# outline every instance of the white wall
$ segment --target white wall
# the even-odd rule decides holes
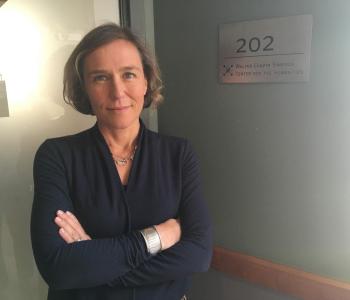
[[[119,21],[118,0],[59,0],[10,0],[0,8],[0,72],[6,80],[10,117],[0,118],[0,261],[0,299],[20,299],[37,300],[46,299],[46,285],[39,276],[33,261],[29,235],[29,221],[33,195],[32,172],[33,157],[38,146],[47,138],[77,132],[94,124],[94,118],[81,115],[66,105],[62,98],[62,77],[64,63],[74,46],[88,30],[105,21]]]

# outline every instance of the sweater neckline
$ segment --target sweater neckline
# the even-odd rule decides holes
[[[100,131],[96,122],[92,129],[93,134],[96,139],[98,144],[99,144],[104,156],[107,160],[110,171],[116,175],[119,186],[121,190],[126,194],[129,188],[125,190],[122,183],[118,172],[115,165],[112,154],[104,137]],[[139,162],[140,153],[142,149],[141,148],[142,142],[144,138],[146,130],[146,127],[140,117],[140,127],[138,136],[137,141],[137,148],[134,157],[130,172],[129,174],[128,183],[127,182],[128,187],[132,185],[135,175],[135,169]]]

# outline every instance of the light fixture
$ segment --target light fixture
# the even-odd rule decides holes
[[[9,112],[7,98],[6,85],[5,80],[3,80],[1,73],[0,76],[0,117],[9,117]]]

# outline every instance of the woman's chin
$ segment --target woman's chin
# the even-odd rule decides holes
[[[133,128],[137,126],[139,126],[139,118],[133,119],[134,120],[127,119],[121,120],[123,119],[119,118],[116,120],[114,119],[106,121],[102,121],[102,122],[98,120],[98,123],[104,127],[113,130],[124,130]]]

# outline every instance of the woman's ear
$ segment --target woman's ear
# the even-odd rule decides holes
[[[148,82],[146,78],[145,80],[145,84],[144,97],[147,93],[148,87]]]

